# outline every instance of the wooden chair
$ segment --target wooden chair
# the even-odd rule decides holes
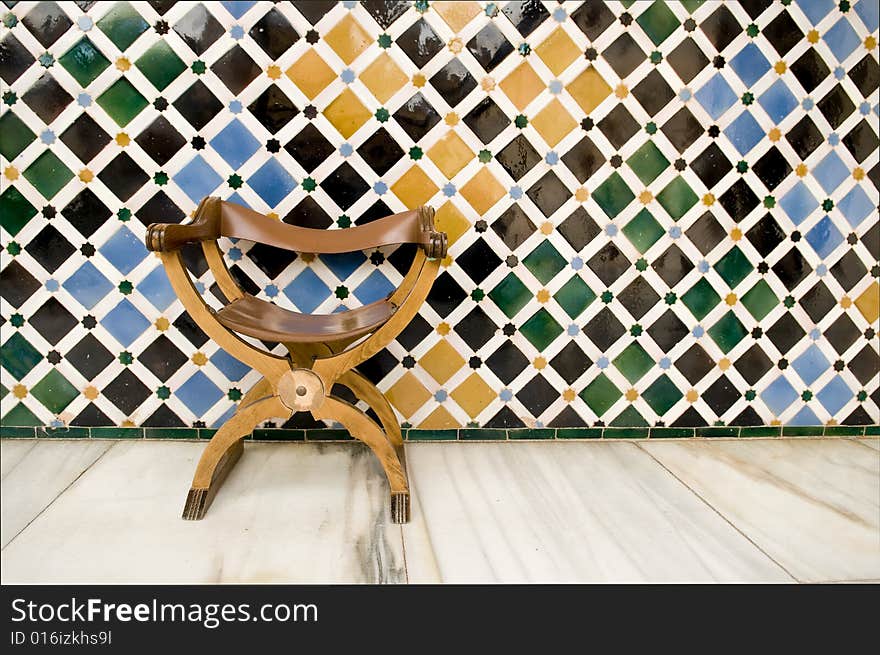
[[[147,229],[146,248],[159,253],[174,290],[193,320],[228,353],[262,373],[263,377],[242,399],[236,413],[220,428],[201,455],[183,511],[183,519],[201,520],[221,483],[243,452],[243,440],[258,424],[273,417],[286,418],[299,411],[309,411],[315,419],[337,420],[356,438],[368,445],[382,464],[390,485],[392,518],[396,524],[409,521],[409,492],[401,432],[395,412],[379,390],[355,367],[385,347],[411,321],[428,295],[447,247],[447,235],[434,229],[434,209],[423,207],[379,219],[362,226],[336,230],[320,230],[289,225],[230,202],[211,197],[202,200],[189,224],[153,224]],[[217,240],[220,236],[238,238],[305,253],[341,253],[411,242],[420,246],[400,286],[386,298],[356,309],[332,314],[309,315],[292,312],[243,292],[226,267]],[[218,286],[229,302],[218,312],[209,307],[195,288],[183,262],[181,247],[199,242]],[[355,406],[331,394],[333,384],[342,384],[373,409],[382,427]],[[256,347],[240,338],[239,334],[283,344],[290,354],[284,358]]]

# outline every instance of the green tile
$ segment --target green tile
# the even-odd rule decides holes
[[[597,416],[601,416],[623,395],[604,373],[600,373],[594,380],[581,391],[579,395]]]
[[[96,101],[119,126],[124,127],[148,105],[147,101],[127,79],[123,77],[118,80],[100,95]]]
[[[554,341],[564,330],[545,308],[541,308],[533,315],[519,328],[519,331],[537,350],[542,351]]]
[[[615,171],[593,192],[592,197],[608,216],[613,219],[636,197],[621,176]]]
[[[749,333],[736,316],[733,311],[728,311],[720,320],[707,330],[708,333],[723,352],[728,353]]]
[[[669,161],[662,153],[653,141],[649,140],[640,147],[627,159],[627,163],[640,180],[647,186],[663,172],[669,165]]]
[[[0,438],[35,438],[35,427],[29,427],[6,425],[0,425]]]
[[[48,409],[55,414],[60,414],[80,393],[57,369],[53,368],[41,381],[31,388],[30,393]]]
[[[698,320],[702,320],[721,300],[719,296],[706,278],[701,278],[697,283],[681,296],[682,302]]]
[[[747,258],[737,246],[735,246],[727,253],[715,264],[714,268],[731,289],[735,288],[754,268]]]
[[[602,437],[603,428],[573,427],[568,428],[558,428],[556,432],[557,434],[557,439],[598,439]]]
[[[508,318],[512,318],[518,312],[532,299],[533,295],[525,285],[518,279],[514,273],[509,273],[488,295],[493,302],[503,311]]]
[[[651,427],[649,437],[652,438],[690,438],[694,436],[694,428],[666,427]]]
[[[124,51],[144,32],[150,27],[144,19],[128,2],[119,2],[114,5],[96,24],[120,50]]]
[[[596,295],[583,280],[580,276],[575,275],[567,282],[554,294],[554,298],[557,302],[570,317],[574,319],[578,316],[596,299]]]
[[[199,440],[209,440],[213,438],[218,430],[214,428],[199,428]]]
[[[549,240],[544,240],[530,253],[522,260],[523,265],[543,284],[547,284],[551,280],[568,264],[567,260],[561,256]]]
[[[696,436],[709,438],[712,437],[728,437],[735,438],[739,436],[739,428],[734,426],[703,426],[696,428]]]
[[[741,302],[756,320],[760,321],[765,317],[779,304],[779,300],[765,280],[762,278],[755,286],[742,296]]]
[[[51,150],[46,150],[24,170],[23,175],[47,200],[51,198],[73,178],[73,174]]]
[[[39,351],[35,348],[18,332],[14,332],[12,336],[0,347],[0,363],[19,381],[36,366],[43,358]]]
[[[0,225],[13,237],[37,214],[37,210],[14,186],[10,186],[0,194]]]
[[[306,439],[309,441],[346,441],[354,439],[346,429],[340,429],[322,428],[320,429],[310,429],[306,430]]]
[[[647,427],[648,423],[633,405],[628,405],[609,423],[609,427]]]
[[[834,437],[857,436],[862,436],[864,433],[864,426],[856,426],[839,425],[835,426],[825,426],[824,431],[824,436]]]
[[[630,383],[634,383],[642,377],[653,367],[655,363],[653,359],[644,349],[639,343],[633,342],[628,346],[613,360],[613,364],[626,378]]]
[[[507,440],[507,432],[503,429],[481,428],[464,428],[459,430],[459,439],[472,441],[481,440]]]
[[[698,197],[693,191],[687,183],[681,176],[676,176],[657,196],[657,201],[666,211],[672,218],[677,220],[686,214],[688,210],[698,202]]]
[[[741,427],[739,436],[743,438],[750,437],[776,437],[780,436],[781,430],[781,426],[754,426],[750,427]]]
[[[198,428],[174,427],[148,427],[143,430],[145,439],[191,439],[195,440],[199,438],[198,432]]]
[[[683,394],[667,375],[664,374],[656,380],[641,394],[643,398],[656,413],[660,416],[664,415],[671,407],[681,399]]]
[[[664,0],[656,0],[653,4],[638,17],[637,21],[647,36],[652,40],[655,45],[659,45],[675,31],[680,24],[674,13],[670,9]]]
[[[453,441],[458,439],[458,429],[442,429],[438,430],[424,429],[409,429],[405,438],[409,441]]]
[[[640,253],[644,254],[651,246],[665,234],[665,231],[648,210],[643,208],[622,230],[624,234]]]
[[[93,439],[140,439],[144,437],[144,429],[137,427],[91,427],[91,435]]]
[[[16,157],[31,143],[36,139],[36,135],[27,126],[11,109],[0,117],[0,155],[11,161]]]
[[[519,429],[507,429],[508,438],[514,440],[520,440],[555,439],[555,429],[551,428],[523,428]]]
[[[37,427],[36,432],[38,438],[59,438],[63,439],[86,438],[90,438],[89,427]]]
[[[643,439],[649,437],[649,427],[606,427],[603,433],[603,438],[608,439]]]
[[[870,425],[865,427],[865,436],[880,436],[880,426],[876,425]]]
[[[782,436],[787,437],[818,437],[823,435],[824,426],[800,426],[786,425],[782,427]]]
[[[258,428],[253,430],[252,436],[253,440],[266,441],[305,441],[305,429]]]
[[[146,51],[135,63],[137,67],[158,90],[162,91],[186,69],[186,65],[182,61],[164,40],[160,40]]]
[[[69,72],[80,85],[85,88],[95,79],[110,65],[109,61],[88,38],[84,37],[58,59],[58,63]]]
[[[693,14],[695,10],[701,6],[706,0],[681,0],[682,6],[686,9],[689,14]]]
[[[33,414],[23,403],[19,402],[5,415],[4,415],[0,421],[4,426],[42,426],[44,422]]]

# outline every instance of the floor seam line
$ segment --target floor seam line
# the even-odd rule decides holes
[[[634,443],[635,446],[645,453],[670,475],[698,498],[703,503],[715,513],[726,523],[751,544],[761,553],[777,566],[796,583],[802,582],[786,568],[756,543],[727,517],[723,514],[700,494],[666,466],[650,452],[637,443]]]
[[[848,437],[846,440],[852,443],[855,443],[876,453],[880,451],[864,443],[859,438],[855,437]]]

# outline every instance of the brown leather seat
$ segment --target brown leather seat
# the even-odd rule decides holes
[[[231,302],[216,313],[217,320],[230,330],[266,341],[299,343],[304,342],[330,342],[359,337],[372,332],[389,320],[394,312],[394,305],[384,299],[358,308],[331,314],[302,314],[288,310],[245,293],[242,298]]]

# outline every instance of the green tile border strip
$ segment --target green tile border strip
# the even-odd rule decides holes
[[[405,440],[415,442],[448,441],[522,441],[621,439],[663,439],[785,437],[880,437],[880,425],[854,426],[761,426],[643,427],[516,428],[401,429]],[[99,427],[34,427],[0,426],[0,438],[41,438],[146,439],[209,440],[218,430],[205,428]],[[336,442],[353,440],[346,430],[335,428],[312,429],[258,428],[245,438],[250,441]]]

